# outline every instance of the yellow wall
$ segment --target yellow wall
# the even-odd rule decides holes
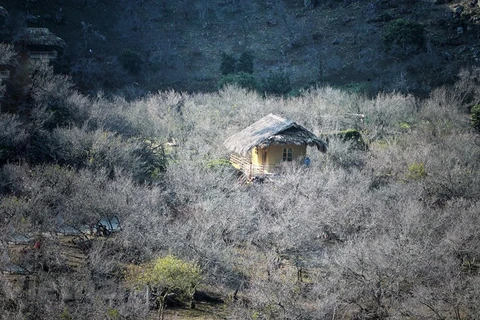
[[[262,165],[262,155],[263,149],[255,147],[256,148],[253,148],[251,152],[252,154],[252,164],[255,165]]]
[[[292,148],[292,156],[293,160],[302,157],[306,156],[306,149],[307,149],[306,145],[273,145],[268,147],[267,152],[267,156],[266,163],[262,163],[262,154],[263,150],[259,148],[254,148],[252,151],[252,165],[260,165],[264,164],[271,165],[275,165],[280,164],[283,160],[283,148]]]

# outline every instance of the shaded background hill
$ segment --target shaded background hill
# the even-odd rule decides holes
[[[480,54],[479,36],[480,8],[477,1],[408,0],[314,1],[293,0],[287,1],[205,0],[153,1],[149,0],[112,2],[95,0],[14,0],[2,4],[9,14],[5,21],[2,37],[4,42],[12,41],[25,27],[46,27],[67,42],[67,48],[56,64],[57,71],[71,75],[83,91],[98,90],[115,91],[130,95],[171,88],[189,91],[216,91],[220,76],[221,53],[226,53],[237,58],[244,52],[250,52],[254,58],[253,76],[260,83],[272,75],[282,74],[288,77],[293,90],[317,84],[326,84],[369,93],[394,90],[406,92],[425,93],[440,85],[454,81],[461,68],[479,64]],[[402,19],[422,26],[422,44],[399,38],[391,49],[386,45],[385,36],[394,20]],[[398,37],[398,29],[393,32]]]

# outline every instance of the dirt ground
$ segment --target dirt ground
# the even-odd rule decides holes
[[[88,262],[88,241],[108,241],[108,238],[100,237],[100,238],[80,236],[65,235],[52,238],[46,236],[36,237],[27,242],[18,243],[18,244],[11,243],[8,248],[8,255],[10,262],[3,267],[0,276],[0,281],[5,282],[15,296],[21,297],[22,291],[29,290],[34,287],[35,276],[38,271],[43,271],[45,260],[51,269],[49,272],[58,272],[83,273]],[[164,319],[179,320],[186,320],[191,319],[204,320],[225,319],[226,308],[224,303],[216,303],[201,301],[197,301],[195,309],[178,307],[166,308],[164,315]],[[151,319],[157,319],[158,315],[157,309],[150,312]],[[220,298],[215,293],[208,293],[208,296]],[[54,268],[57,266],[58,270]]]

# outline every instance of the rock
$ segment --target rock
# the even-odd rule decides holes
[[[401,8],[400,8],[398,12],[403,15],[408,15],[413,13],[415,11],[412,8],[408,7],[403,7]]]
[[[464,8],[462,5],[459,5],[455,7],[454,10],[454,14],[456,15],[460,15],[462,12],[463,14]]]
[[[388,4],[389,8],[390,8],[394,9],[399,7],[402,3],[401,1],[396,1],[397,0],[393,1],[389,1]]]
[[[460,37],[449,37],[451,38],[447,38],[443,43],[443,45],[450,46],[459,46],[463,44],[463,39]]]
[[[439,19],[437,20],[433,20],[431,21],[431,25],[436,26],[443,26],[447,25],[447,20],[445,19]]]
[[[63,22],[64,18],[63,10],[60,8],[55,15],[55,20],[54,20],[56,24],[61,24]]]
[[[312,34],[312,38],[314,41],[318,41],[322,39],[322,34],[320,32],[316,32]]]
[[[304,0],[304,7],[310,10],[313,9],[314,9],[316,3],[315,2],[317,1],[313,0]]]
[[[444,4],[448,3],[447,2],[446,0],[433,0],[433,4],[439,5]]]
[[[368,23],[375,22],[373,23],[388,22],[394,19],[394,17],[390,14],[388,12],[384,12],[371,18],[367,20]]]
[[[40,23],[40,17],[38,16],[33,15],[29,14],[28,16],[27,14],[26,21],[27,23],[37,25]]]
[[[0,6],[0,17],[5,18],[7,18],[9,16],[8,12],[4,7]]]
[[[350,22],[355,20],[355,18],[351,16],[349,17],[344,18],[342,22],[343,22],[343,25],[346,25],[350,23]]]
[[[457,27],[456,31],[458,35],[459,34],[460,35],[464,33],[464,28],[462,27]]]
[[[270,27],[276,26],[279,23],[273,18],[271,18],[267,20],[266,23],[267,26]]]
[[[385,10],[389,9],[389,2],[387,1],[381,1],[377,2],[373,3],[373,4],[376,8],[378,10]]]
[[[0,6],[0,27],[4,25],[8,19],[9,15],[7,10]],[[0,94],[1,96],[1,92]]]

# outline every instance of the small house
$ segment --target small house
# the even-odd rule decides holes
[[[304,127],[294,122],[272,114],[271,113],[238,133],[228,138],[223,144],[233,153],[230,156],[230,160],[233,166],[242,171],[248,178],[252,178],[269,174],[274,173],[276,168],[284,162],[291,162],[297,160],[302,159],[306,156],[307,146],[314,146],[322,152],[326,152],[326,144],[310,131]]]

